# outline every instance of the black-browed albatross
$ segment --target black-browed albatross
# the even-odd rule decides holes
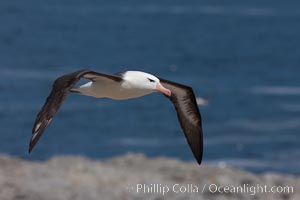
[[[41,110],[38,114],[33,127],[31,140],[29,146],[29,152],[31,152],[33,148],[49,124],[64,100],[69,92],[100,98],[109,98],[117,100],[123,100],[140,97],[155,92],[160,92],[170,99],[173,103],[177,112],[178,119],[182,128],[188,143],[199,165],[202,161],[203,145],[203,140],[201,116],[197,104],[193,90],[191,87],[181,84],[158,78],[148,73],[137,71],[127,71],[111,75],[92,71],[87,69],[83,69],[75,72],[64,75],[56,79],[53,84],[52,90]],[[85,78],[91,81],[74,89],[75,85],[81,78]]]

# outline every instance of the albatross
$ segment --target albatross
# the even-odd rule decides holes
[[[69,93],[74,93],[99,98],[108,98],[116,100],[123,100],[135,98],[147,95],[155,92],[159,92],[166,96],[173,103],[176,110],[178,119],[187,141],[194,156],[199,165],[201,164],[203,151],[203,138],[201,116],[198,108],[196,99],[192,87],[159,78],[151,74],[139,71],[126,71],[121,73],[111,74],[106,74],[93,71],[86,69],[76,71],[59,77],[54,81],[51,92],[37,116],[32,131],[32,136],[29,145],[29,154],[45,130],[58,110]],[[75,87],[76,83],[82,78],[89,79],[89,82],[78,87]]]

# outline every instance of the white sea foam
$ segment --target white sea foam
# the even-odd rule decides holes
[[[270,8],[266,8],[246,7],[232,7],[210,6],[179,6],[173,5],[169,6],[153,5],[144,5],[142,6],[128,6],[120,7],[120,11],[124,13],[134,13],[155,14],[159,13],[172,14],[187,14],[189,15],[194,14],[217,15],[232,15],[263,16],[271,16],[275,14],[274,10]]]
[[[279,104],[279,107],[284,110],[291,112],[300,112],[300,104],[291,104],[285,103],[287,104],[282,103],[284,104]]]
[[[275,137],[268,134],[260,135],[259,138],[256,137],[250,134],[227,134],[223,136],[207,137],[205,138],[204,143],[205,146],[226,145],[230,144],[231,145],[236,145],[237,149],[242,148],[243,145],[254,144],[266,144],[266,143],[279,141],[280,142],[292,142],[298,140],[298,136],[296,135],[288,135],[288,134]]]
[[[144,146],[149,147],[169,146],[175,146],[182,145],[186,145],[186,143],[183,138],[179,139],[174,138],[172,139],[164,140],[160,138],[132,138],[128,137],[126,138],[114,139],[108,142],[109,143],[115,145],[127,146],[142,147]]]
[[[276,120],[254,120],[246,119],[230,120],[230,121],[226,123],[231,126],[240,127],[244,128],[248,130],[255,131],[263,131],[261,132],[268,131],[281,131],[291,129],[300,128],[300,118],[295,118],[297,119]]]
[[[280,96],[289,95],[300,95],[300,87],[279,86],[259,86],[251,89],[252,93],[256,94],[269,95],[276,95]]]
[[[299,148],[287,149],[280,149],[280,151],[276,151],[276,154],[274,151],[264,152],[264,156],[269,159],[267,160],[274,158],[274,156],[280,160],[287,160],[285,161],[293,160],[300,165],[300,159],[294,159],[300,157],[300,146]],[[296,137],[295,140],[297,140]]]
[[[207,164],[212,165],[220,166],[220,162],[222,166],[227,166],[227,165],[243,167],[253,167],[257,168],[271,166],[271,164],[266,161],[259,160],[255,159],[245,159],[237,158],[235,159],[231,158],[225,159],[227,158],[223,158],[222,161],[218,160],[215,160],[207,161]]]
[[[235,6],[223,6],[201,5],[167,5],[150,4],[146,5],[134,5],[112,6],[99,6],[81,5],[79,10],[76,6],[50,6],[48,5],[41,8],[47,12],[55,10],[57,12],[69,13],[73,13],[85,15],[87,13],[101,13],[114,12],[122,14],[161,14],[184,15],[227,15],[250,16],[273,16],[277,15],[279,11],[275,10],[274,8],[264,7]],[[282,12],[285,14],[285,12],[281,11]]]
[[[206,161],[206,163],[210,165],[221,166],[233,166],[245,168],[253,168],[260,169],[258,168],[279,169],[286,169],[286,162],[275,162],[272,160],[251,159],[235,158],[223,158],[222,161],[218,160],[214,160]],[[293,167],[293,168],[298,166],[300,169],[300,162],[299,162],[296,160],[289,163],[294,166]]]
[[[207,106],[209,102],[208,101],[207,99],[199,97],[197,97],[196,100],[197,104],[201,106]]]

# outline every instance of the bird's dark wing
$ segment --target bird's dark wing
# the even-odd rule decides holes
[[[119,77],[114,75],[109,75],[95,72],[90,70],[85,69],[81,70],[75,72],[64,75],[56,79],[53,84],[52,90],[45,103],[42,108],[38,114],[33,127],[32,131],[32,135],[29,146],[29,153],[31,151],[41,136],[42,134],[49,124],[69,92],[74,85],[79,81],[81,77],[89,79],[93,81],[98,78],[103,78],[115,81],[119,81],[123,80]]]
[[[166,88],[170,90],[172,94],[169,98],[173,103],[177,112],[178,119],[185,135],[188,143],[198,163],[201,164],[203,151],[203,137],[201,117],[200,112],[197,105],[195,96],[192,88],[191,87],[176,83],[166,80],[160,79],[161,84]]]

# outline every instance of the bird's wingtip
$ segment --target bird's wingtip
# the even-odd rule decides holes
[[[199,166],[200,164],[201,166],[202,160],[202,153],[199,155],[195,155],[195,158]]]
[[[33,138],[33,136],[30,140],[28,151],[29,155],[30,154],[34,146]]]
[[[40,136],[41,135],[37,132],[33,132],[32,136],[29,143],[28,153],[30,154],[32,151],[32,150],[37,142]]]
[[[197,164],[200,166],[202,162],[202,158],[196,158],[195,156]]]

